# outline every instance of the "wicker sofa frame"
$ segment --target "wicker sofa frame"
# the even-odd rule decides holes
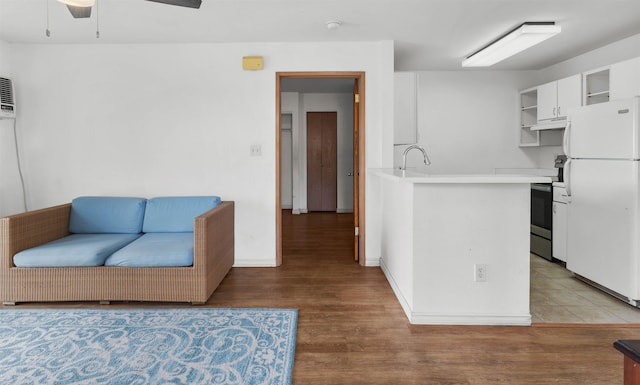
[[[13,256],[20,251],[61,238],[68,234],[71,203],[0,218],[0,301],[5,305],[14,305],[19,302],[97,301],[104,303],[120,301],[185,302],[204,305],[234,264],[234,201],[226,201],[194,219],[194,264],[189,267],[116,267],[108,266],[86,267],[53,267],[21,268],[13,265]]]

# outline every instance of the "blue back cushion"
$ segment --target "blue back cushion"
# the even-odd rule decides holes
[[[215,207],[221,203],[220,197],[214,196],[186,196],[184,197],[160,197],[148,199],[144,218],[143,233],[149,233],[162,232],[166,233],[175,232],[194,232],[194,218]]]
[[[146,204],[146,199],[142,198],[116,197],[78,197],[73,200],[71,210],[69,228],[70,233],[89,234],[113,233],[126,234],[134,234],[141,233]]]

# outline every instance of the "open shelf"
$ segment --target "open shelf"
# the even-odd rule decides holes
[[[540,145],[540,134],[536,131],[531,130],[532,127],[537,124],[537,88],[531,88],[520,93],[520,128],[519,145],[522,147],[532,147]]]
[[[610,71],[608,67],[588,72],[584,74],[584,82],[583,87],[585,93],[583,103],[585,105],[589,105],[608,102],[610,97]]]

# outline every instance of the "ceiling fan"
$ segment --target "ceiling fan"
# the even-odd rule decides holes
[[[65,4],[74,18],[89,18],[91,14],[91,10],[93,5],[95,4],[95,0],[57,0]],[[177,6],[193,8],[200,9],[201,0],[146,0],[149,1]]]

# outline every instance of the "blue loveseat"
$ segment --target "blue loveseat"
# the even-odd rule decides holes
[[[233,265],[234,253],[234,204],[213,196],[193,197],[161,197],[149,199],[122,197],[78,197],[68,204],[7,217],[0,220],[1,247],[0,254],[0,298],[4,304],[37,301],[80,301],[95,300],[105,303],[112,301],[158,301],[204,303],[210,296]]]

